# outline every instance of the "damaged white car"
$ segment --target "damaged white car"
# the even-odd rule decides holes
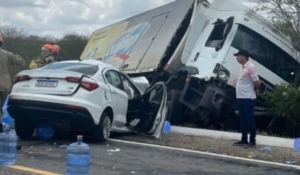
[[[158,83],[150,88],[144,93],[141,89],[138,83],[124,74],[119,70],[109,65],[97,60],[85,60],[83,61],[64,61],[51,64],[35,70],[25,70],[17,74],[14,79],[14,85],[11,94],[9,95],[8,110],[10,114],[15,120],[15,128],[16,132],[19,137],[31,137],[36,128],[39,124],[49,124],[55,128],[88,135],[99,141],[108,139],[111,132],[127,132],[138,131],[158,138],[161,134],[166,114],[166,86],[162,83]]]

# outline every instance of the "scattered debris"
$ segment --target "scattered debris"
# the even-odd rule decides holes
[[[256,155],[252,152],[251,151],[248,155],[248,157],[249,159],[256,158]]]
[[[260,151],[263,152],[271,153],[272,152],[272,148],[269,146],[265,146],[261,148]]]
[[[58,148],[63,149],[67,149],[68,147],[68,145],[62,145]]]
[[[294,165],[298,162],[294,161],[285,161],[285,163],[290,165]]]
[[[109,152],[119,152],[121,150],[118,148],[114,150],[106,150]]]

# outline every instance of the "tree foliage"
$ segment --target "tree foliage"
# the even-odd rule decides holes
[[[75,59],[79,59],[82,52],[88,40],[88,36],[81,35],[74,33],[66,34],[63,38],[59,39],[50,36],[44,37],[33,35],[29,35],[22,29],[18,29],[14,27],[8,26],[0,26],[0,31],[3,35],[3,48],[11,52],[21,55],[25,59],[26,63],[26,67],[27,69],[32,59],[37,58],[40,54],[42,46],[47,43],[52,44],[56,44],[60,45],[61,51],[60,55],[65,59],[69,60],[70,59],[74,60]],[[13,74],[17,73],[22,69],[19,68],[13,68]]]
[[[273,24],[284,34],[288,36],[297,50],[300,51],[300,0],[249,0],[256,3],[257,3],[256,11],[262,12],[266,14]]]
[[[272,111],[276,117],[281,118],[283,118],[285,122],[285,131],[287,135],[292,136],[300,136],[300,115],[299,117],[300,111],[300,91],[295,86],[284,84],[275,87],[273,91],[267,94],[267,100],[270,104],[272,107]]]
[[[81,54],[84,49],[85,45],[87,44],[88,38],[87,36],[81,35],[75,33],[72,33],[65,35],[62,39],[57,42],[61,47],[64,50],[63,55],[64,59],[78,60],[79,59]]]

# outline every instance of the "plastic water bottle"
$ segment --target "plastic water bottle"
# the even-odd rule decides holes
[[[12,165],[16,163],[17,159],[17,144],[18,138],[15,133],[10,132],[10,128],[9,127],[5,127],[3,133],[0,133],[0,165]]]
[[[7,108],[8,106],[8,97],[7,97],[3,105],[2,110],[3,111],[2,118],[2,124],[3,128],[7,127],[9,126],[12,131],[12,128],[14,128],[14,120],[10,115],[8,112]]]
[[[295,139],[294,143],[294,147],[295,151],[298,151],[296,152],[300,153],[300,138],[296,138],[298,139]]]
[[[53,127],[52,127],[49,125],[39,125],[36,130],[36,134],[39,139],[44,141],[49,140],[53,137],[55,132]]]
[[[163,127],[163,133],[165,134],[169,134],[171,131],[171,125],[169,121],[165,121]]]
[[[77,137],[77,142],[70,144],[67,149],[67,162],[66,175],[88,175],[90,170],[90,146],[82,142],[83,137],[80,135],[78,136]]]

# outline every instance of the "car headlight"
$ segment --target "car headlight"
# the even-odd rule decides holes
[[[228,80],[230,76],[230,73],[229,72],[225,70],[221,70],[220,72],[219,70],[218,76],[221,80],[225,81],[229,81]]]

